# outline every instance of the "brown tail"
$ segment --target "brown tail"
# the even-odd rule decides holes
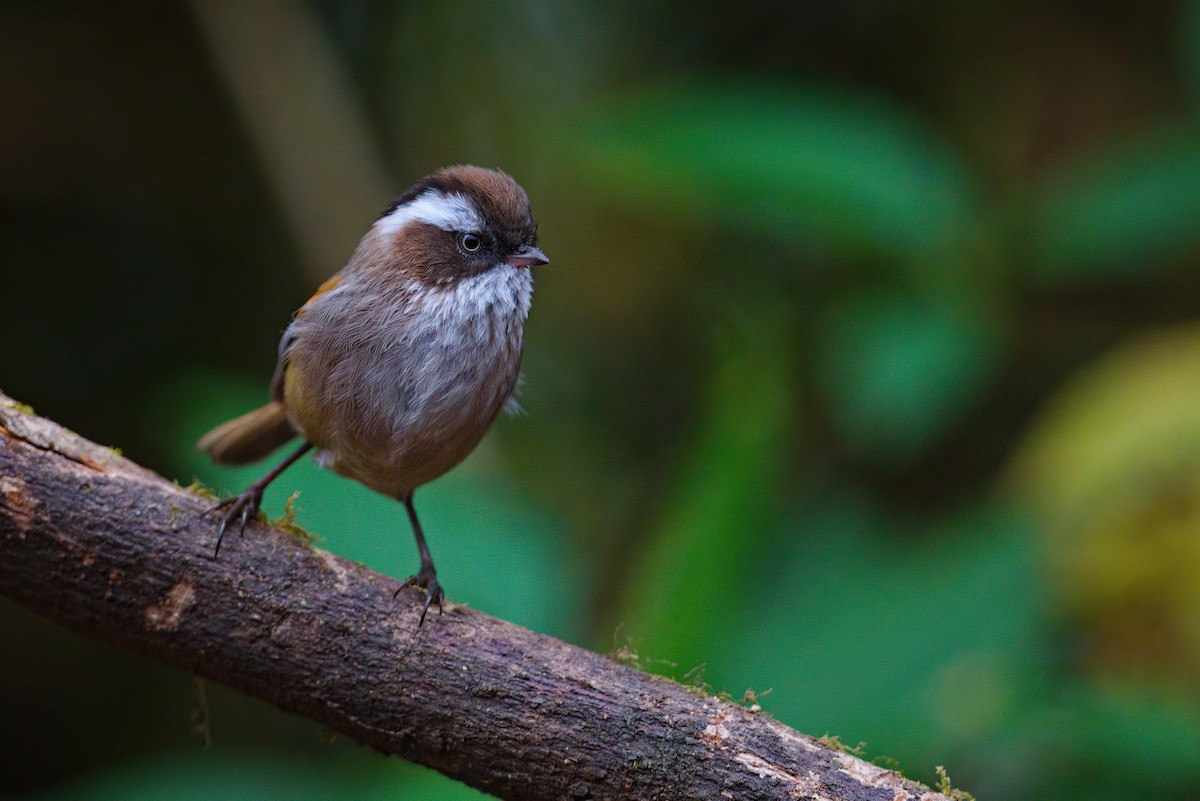
[[[202,437],[197,444],[198,450],[209,453],[215,463],[237,465],[258,461],[297,435],[287,418],[283,405],[276,401],[217,426]]]

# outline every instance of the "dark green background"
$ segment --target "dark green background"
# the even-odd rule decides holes
[[[237,25],[215,0],[193,3],[7,3],[0,7],[0,388],[45,414],[185,484],[197,477],[225,493],[242,489],[261,469],[212,469],[191,448],[201,431],[264,400],[279,333],[291,313],[342,260],[389,196],[440,165],[461,161],[504,167],[529,190],[552,265],[541,270],[527,334],[525,416],[503,420],[467,463],[417,495],[440,573],[452,599],[604,652],[623,650],[646,669],[701,682],[739,698],[751,687],[765,710],[803,731],[865,743],[866,756],[930,782],[937,764],[980,799],[1196,799],[1200,783],[1200,2],[641,3],[252,3],[272,24]],[[4,601],[0,608],[0,792],[13,798],[460,799],[478,795],[427,771],[375,755],[250,699],[207,684],[212,747],[192,731],[193,678],[76,638]],[[417,565],[401,507],[305,462],[267,493],[272,516],[298,488],[299,521],[334,551],[401,578]],[[247,102],[247,88],[266,75],[270,90]]]

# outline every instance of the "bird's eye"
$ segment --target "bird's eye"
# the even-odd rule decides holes
[[[462,249],[468,253],[475,253],[479,251],[483,243],[481,237],[472,233],[462,233],[459,238],[459,243]]]

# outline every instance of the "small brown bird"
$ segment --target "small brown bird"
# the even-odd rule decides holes
[[[212,510],[225,509],[214,553],[218,553],[227,526],[240,519],[241,529],[258,510],[265,487],[313,447],[319,464],[404,503],[420,554],[420,569],[404,583],[427,591],[419,626],[434,601],[441,611],[444,596],[413,503],[414,490],[458,465],[477,445],[502,407],[513,402],[523,348],[523,325],[529,309],[533,285],[530,267],[549,263],[536,245],[537,231],[525,191],[507,174],[472,166],[452,166],[423,178],[397,199],[370,227],[345,267],[330,279],[295,313],[282,338],[268,404],[212,429],[197,444],[219,464],[242,464],[257,461],[296,436],[304,441],[294,452],[239,495],[221,501]]]

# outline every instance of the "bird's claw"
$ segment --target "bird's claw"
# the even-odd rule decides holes
[[[394,594],[396,598],[402,590],[413,585],[425,591],[426,595],[418,624],[418,629],[422,626],[428,611],[432,604],[437,603],[439,615],[443,614],[443,603],[445,595],[443,590],[438,582],[435,571],[422,569],[415,575],[404,581]]]
[[[218,531],[217,541],[214,550],[214,559],[218,557],[223,538],[229,525],[235,521],[239,521],[239,535],[243,535],[250,518],[257,515],[262,500],[263,492],[261,488],[252,486],[240,494],[223,499],[214,504],[203,512],[202,517],[225,508]]]

